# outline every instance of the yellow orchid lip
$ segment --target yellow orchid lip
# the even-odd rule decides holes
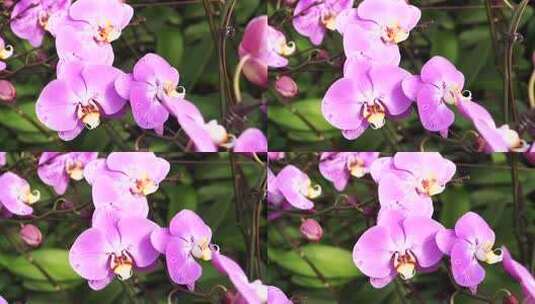
[[[46,11],[41,11],[39,14],[38,18],[38,22],[41,27],[46,30],[48,30],[48,23],[50,16]]]
[[[330,13],[323,14],[321,17],[321,22],[325,27],[326,28],[332,31],[335,30],[336,30],[336,21],[337,15],[333,13],[329,12]]]
[[[180,86],[176,87],[173,83],[173,82],[168,80],[164,82],[163,86],[163,90],[166,95],[170,97],[182,99],[185,97],[186,91],[184,87]]]
[[[387,43],[391,43],[396,44],[400,43],[404,41],[408,38],[409,34],[410,33],[400,27],[399,23],[395,23],[384,28],[384,32],[382,36],[383,41]]]
[[[158,187],[158,185],[145,173],[143,176],[135,180],[135,184],[132,188],[132,192],[138,195],[147,196],[157,191]]]
[[[1,60],[5,60],[9,58],[13,55],[14,51],[14,50],[13,46],[9,45],[8,45],[1,49],[0,52],[0,58]]]
[[[444,186],[439,184],[439,183],[435,177],[431,176],[423,179],[418,183],[418,187],[417,188],[418,192],[426,195],[430,197],[438,194],[442,193],[445,188]]]
[[[93,101],[89,101],[87,105],[80,104],[77,109],[77,115],[78,119],[80,119],[87,129],[92,130],[96,128],[100,125],[100,111],[97,105]]]
[[[225,127],[221,125],[215,120],[212,120],[205,124],[205,129],[208,133],[210,137],[215,144],[224,148],[228,148],[229,149],[233,147],[235,138],[233,135],[228,133]]]
[[[203,238],[200,240],[195,242],[193,247],[191,251],[192,256],[193,256],[198,259],[205,261],[210,261],[212,258],[212,248],[210,247],[210,243],[208,239],[207,238]]]
[[[397,272],[403,280],[408,280],[414,277],[416,273],[416,259],[412,253],[406,250],[405,254],[401,254],[397,251],[394,255],[393,261],[394,267]]]
[[[29,187],[25,187],[20,191],[19,198],[21,201],[28,205],[31,205],[35,203],[40,200],[40,191],[36,189],[32,191],[30,187],[28,186]]]
[[[384,106],[380,102],[374,101],[372,104],[366,103],[363,106],[362,111],[362,115],[368,122],[373,129],[378,129],[383,127],[385,123],[386,112]]]
[[[366,173],[366,169],[364,165],[365,165],[363,160],[359,158],[355,158],[355,159],[350,160],[347,165],[348,170],[349,170],[351,175],[357,178],[359,178],[363,177]]]
[[[485,243],[477,249],[475,254],[477,259],[488,264],[493,264],[501,262],[503,259],[503,252],[501,248],[497,248],[493,250],[492,249],[492,243]]]
[[[291,55],[295,52],[296,48],[296,44],[292,41],[288,42],[287,43],[285,39],[281,39],[278,46],[277,51],[279,54],[286,57]]]
[[[79,160],[74,161],[70,160],[68,160],[66,164],[66,165],[65,169],[70,178],[74,180],[79,181],[83,179],[83,171],[84,167],[82,162]]]
[[[120,37],[121,33],[121,32],[117,30],[113,24],[109,21],[107,21],[104,26],[99,26],[99,27],[95,36],[95,40],[98,42],[103,42],[110,43],[116,40]]]
[[[313,185],[312,184],[309,178],[301,187],[300,189],[300,193],[306,197],[310,199],[314,199],[320,196],[322,192],[322,188],[319,184]]]
[[[119,279],[124,281],[130,278],[133,274],[133,260],[127,252],[123,250],[121,253],[121,255],[111,254],[110,263],[110,267],[115,275],[116,274]]]

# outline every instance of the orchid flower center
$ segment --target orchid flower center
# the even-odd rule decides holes
[[[407,250],[404,254],[400,254],[399,252],[395,252],[393,259],[393,264],[395,269],[400,276],[403,280],[407,280],[413,278],[416,273],[416,258],[411,252]]]
[[[494,264],[502,261],[503,257],[503,253],[501,249],[502,248],[499,248],[492,250],[492,246],[493,244],[489,242],[487,242],[477,247],[475,254],[477,259],[480,261],[490,264]]]
[[[169,97],[183,99],[185,96],[185,88],[181,86],[177,86],[171,81],[167,80],[163,83],[162,88],[164,93]]]
[[[442,98],[444,103],[451,105],[456,105],[462,96],[461,94],[461,90],[458,86],[454,84],[452,85],[445,84],[443,85],[444,93],[443,98]]]
[[[74,180],[79,181],[83,179],[83,172],[84,168],[83,163],[79,160],[73,160],[69,159],[66,163],[65,169],[70,178]]]
[[[100,25],[97,30],[97,32],[95,36],[95,41],[100,42],[110,43],[114,41],[119,38],[121,34],[110,21],[105,21],[104,25]]]
[[[137,195],[146,196],[153,193],[157,191],[158,187],[158,185],[151,179],[147,173],[146,173],[141,176],[141,177],[136,179],[132,188],[131,189],[132,193],[136,194]]]
[[[314,199],[320,196],[322,192],[321,186],[319,184],[313,185],[312,184],[309,178],[301,185],[299,192],[304,196],[310,199]]]
[[[508,145],[510,150],[513,152],[525,152],[529,147],[529,146],[526,141],[525,141],[521,139],[516,131],[511,129],[506,125],[503,126],[499,128],[501,129],[505,142],[506,141]]]
[[[282,56],[286,56],[285,57],[292,55],[295,52],[296,48],[296,46],[294,42],[292,41],[287,43],[285,38],[281,38],[277,43],[276,50],[276,52]]]
[[[96,103],[90,100],[85,104],[79,103],[77,109],[77,116],[79,120],[81,120],[87,129],[92,130],[100,125],[100,112],[99,108]]]
[[[5,60],[9,58],[13,55],[14,51],[14,50],[13,46],[9,45],[8,45],[0,49],[0,58],[1,60]]]
[[[371,103],[369,102],[364,103],[362,110],[362,116],[366,119],[373,129],[378,129],[383,127],[385,123],[385,119],[386,113],[385,108],[379,100],[375,99]]]
[[[403,29],[399,24],[399,22],[396,22],[391,24],[384,27],[382,35],[382,40],[386,43],[398,44],[399,43],[405,41],[408,37],[409,36],[409,32]]]
[[[32,192],[30,186],[25,186],[20,189],[19,188],[18,199],[27,205],[31,205],[39,201],[40,197],[40,192],[36,189],[35,188]]]
[[[251,283],[251,284],[257,296],[260,300],[260,303],[263,304],[267,304],[268,302],[268,287],[265,285],[259,280],[256,280]]]
[[[364,161],[360,158],[350,158],[347,164],[347,169],[350,171],[351,175],[357,178],[361,178],[362,177],[366,174],[366,170]]]
[[[437,179],[434,175],[431,174],[427,177],[423,178],[418,182],[417,187],[417,191],[422,194],[426,195],[430,197],[437,194],[442,193],[445,188],[444,186],[439,183]]]
[[[321,20],[321,24],[326,28],[332,31],[336,29],[336,20],[337,16],[336,13],[330,12],[332,11],[327,11],[326,13],[322,13],[320,20]]]
[[[124,281],[130,278],[133,274],[133,260],[129,253],[125,250],[122,250],[120,255],[117,255],[114,253],[111,254],[110,263],[110,267],[114,274],[116,274],[119,279]]]
[[[209,238],[202,238],[199,240],[194,240],[193,245],[191,252],[192,256],[198,259],[205,261],[210,261],[212,258],[212,250],[210,247],[210,243],[208,239]]]
[[[48,30],[48,24],[50,16],[47,11],[40,11],[38,17],[38,23],[44,30]]]
[[[212,120],[206,124],[205,123],[204,129],[208,132],[210,137],[215,144],[222,147],[227,148],[232,148],[234,144],[234,136],[228,133],[224,126],[220,125],[216,120]]]

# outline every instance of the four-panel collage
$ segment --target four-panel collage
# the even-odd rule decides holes
[[[424,304],[535,304],[535,2],[531,0],[0,0],[0,152],[0,217],[0,304],[66,303],[97,304],[213,303],[218,304]]]

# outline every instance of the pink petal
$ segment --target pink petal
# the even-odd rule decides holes
[[[455,117],[453,112],[442,102],[442,97],[440,91],[435,87],[431,85],[424,85],[420,90],[417,97],[417,101],[419,116],[423,126],[430,131],[437,132],[449,128],[454,122]]]
[[[388,229],[381,226],[374,226],[367,230],[358,240],[353,249],[353,260],[355,264],[361,272],[368,276],[376,278],[382,278],[388,276],[392,271],[393,266],[392,259],[394,253],[395,247],[390,237]]]
[[[344,130],[354,130],[360,124],[363,119],[361,112],[362,105],[357,102],[356,97],[359,93],[359,89],[357,85],[358,81],[362,80],[369,84],[369,80],[363,77],[358,79],[343,78],[338,80],[330,86],[322,101],[322,113],[328,122],[337,128]]]
[[[177,238],[172,238],[167,246],[166,253],[166,262],[168,271],[171,278],[174,282],[181,285],[192,284],[200,278],[202,273],[202,269],[201,265],[197,263],[184,246],[184,241]]]
[[[48,127],[57,131],[68,131],[76,128],[78,124],[78,120],[76,116],[76,97],[70,89],[66,82],[61,80],[53,80],[42,91],[36,103],[36,114],[39,120]]]
[[[463,239],[469,242],[473,245],[480,244],[489,243],[493,245],[495,241],[495,235],[493,231],[487,223],[482,217],[477,214],[473,212],[468,212],[459,218],[455,226],[455,233],[458,238]]]
[[[82,277],[89,280],[102,280],[108,277],[110,270],[109,261],[109,257],[106,251],[108,244],[101,230],[94,228],[90,228],[78,236],[70,250],[69,255],[69,261],[73,269]]]
[[[470,244],[461,240],[454,244],[451,250],[451,264],[453,276],[457,284],[464,287],[475,288],[482,282],[485,276],[485,270],[478,262],[475,257]]]
[[[443,254],[436,244],[435,237],[438,231],[440,231],[444,227],[439,223],[430,218],[417,216],[410,216],[402,223],[406,237],[406,241],[411,247],[411,251],[415,254],[419,267],[427,268],[437,264],[442,258]]]
[[[132,255],[136,267],[146,267],[154,263],[159,256],[159,252],[153,248],[150,239],[152,231],[159,228],[157,224],[143,217],[138,217],[132,216],[120,219],[117,226],[121,236],[121,241],[124,246],[126,246],[128,253]]]

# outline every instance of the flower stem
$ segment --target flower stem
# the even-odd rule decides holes
[[[518,114],[516,104],[514,93],[513,68],[513,56],[514,46],[517,41],[518,35],[518,30],[523,16],[526,10],[529,0],[524,0],[515,7],[512,19],[507,36],[506,43],[506,48],[504,66],[505,64],[504,71],[505,72],[504,79],[504,110],[506,123],[509,123],[509,110],[511,113],[513,122],[516,123],[518,118]]]
[[[244,66],[245,66],[246,62],[250,59],[250,55],[245,55],[247,56],[242,57],[239,62],[235,70],[233,82],[234,94],[236,98],[236,103],[240,103],[242,99],[240,87],[240,76]]]

